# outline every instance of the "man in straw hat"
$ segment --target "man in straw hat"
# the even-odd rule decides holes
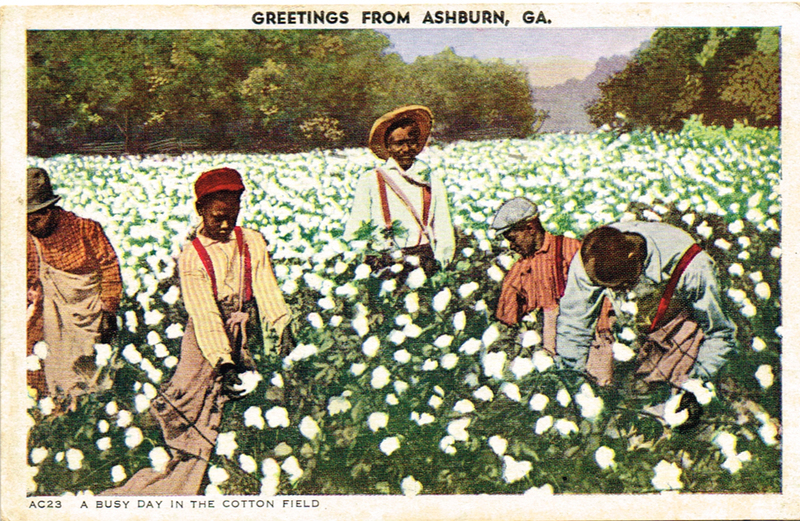
[[[365,223],[387,230],[392,229],[394,221],[398,221],[405,233],[388,234],[390,243],[379,246],[385,249],[394,246],[408,256],[416,256],[429,276],[436,270],[436,262],[445,265],[452,260],[455,248],[455,237],[448,204],[447,194],[440,174],[433,172],[429,166],[417,158],[428,140],[433,120],[431,112],[426,106],[408,105],[394,110],[382,116],[373,124],[369,138],[369,147],[377,157],[386,161],[382,166],[361,176],[357,183],[351,213],[345,228],[344,236],[347,241],[355,238],[360,227]]]
[[[117,330],[116,314],[121,300],[122,286],[118,259],[101,226],[93,220],[82,218],[57,206],[60,196],[55,195],[47,172],[40,168],[28,168],[27,173],[27,230],[28,340],[29,355],[36,341],[44,340],[46,351],[44,363],[45,388],[40,378],[30,382],[34,387],[55,397],[62,407],[75,410],[78,396],[106,388],[110,383],[95,362],[95,343],[108,344]],[[37,347],[37,354],[43,355],[41,347]]]
[[[178,260],[182,295],[189,318],[182,340],[180,359],[174,374],[151,403],[151,413],[157,420],[173,457],[162,472],[147,467],[136,473],[123,486],[106,491],[106,495],[194,495],[199,494],[210,456],[215,446],[224,405],[229,398],[238,398],[253,390],[243,383],[245,372],[259,380],[247,346],[261,343],[263,349],[268,350],[268,329],[272,327],[280,341],[282,351],[291,348],[293,343],[288,325],[291,317],[273,271],[265,239],[258,231],[237,226],[241,195],[245,188],[240,174],[232,168],[219,168],[201,174],[195,184],[196,208],[203,221],[195,237],[184,248]]]
[[[714,261],[699,247],[688,233],[667,224],[631,221],[617,223],[595,229],[584,238],[580,253],[571,265],[565,295],[561,301],[557,338],[559,355],[566,365],[579,370],[585,369],[594,323],[598,316],[602,298],[608,295],[617,311],[617,325],[629,328],[640,335],[633,347],[638,348],[637,371],[645,383],[666,382],[677,388],[693,377],[708,379],[713,378],[725,362],[726,354],[735,348],[736,327],[725,314],[720,296]],[[634,350],[615,351],[615,358],[624,360],[634,357]]]
[[[519,197],[504,202],[494,216],[491,229],[509,241],[511,249],[521,256],[504,277],[501,293],[496,312],[496,318],[507,325],[516,325],[528,314],[541,309],[543,316],[543,347],[550,355],[556,355],[556,322],[559,312],[559,301],[564,294],[570,263],[582,244],[579,240],[546,232],[540,220],[537,206],[527,199]],[[606,303],[606,307],[597,325],[597,342],[602,338],[608,340],[610,336],[611,320],[609,316],[610,303]],[[595,368],[600,362],[593,355],[591,367]]]

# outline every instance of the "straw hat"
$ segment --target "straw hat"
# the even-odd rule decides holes
[[[409,118],[413,120],[418,124],[420,131],[419,144],[423,145],[427,142],[433,122],[433,116],[431,110],[425,106],[417,105],[408,105],[392,110],[375,121],[370,132],[369,139],[369,147],[378,158],[386,160],[390,157],[386,144],[385,139],[386,130],[396,121],[405,118]]]
[[[49,206],[60,200],[60,196],[54,194],[50,179],[46,171],[41,168],[27,168],[27,213],[32,213]]]

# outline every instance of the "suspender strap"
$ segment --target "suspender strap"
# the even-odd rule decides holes
[[[681,276],[696,255],[700,253],[702,249],[699,245],[695,243],[684,253],[673,271],[658,306],[657,312],[650,327],[651,332],[655,330],[658,324],[662,319],[666,312],[679,280]]]
[[[563,254],[563,235],[554,236],[555,241],[556,277],[556,286],[559,298],[564,295],[565,289],[564,267],[563,265],[564,261]]]
[[[431,192],[431,188],[428,186],[423,186],[422,189],[423,206],[422,221],[425,224],[430,224],[430,218]]]
[[[390,228],[392,223],[391,218],[390,210],[388,204],[386,185],[384,178],[377,170],[376,173],[378,183],[379,192],[383,215],[384,221],[386,228]]]
[[[243,233],[241,227],[235,226],[234,231],[240,256],[243,256],[244,260],[244,297],[241,302],[247,302],[251,300],[252,296],[252,283],[251,260],[249,249],[249,247],[243,238]]]
[[[430,236],[429,231],[423,222],[418,213],[413,206],[406,195],[394,181],[385,174],[382,169],[378,168],[376,172],[379,178],[383,180],[392,190],[403,203],[409,211],[420,229],[420,235],[425,234],[428,238],[429,242],[433,244],[433,238]],[[425,196],[423,190],[423,205],[425,208],[424,200]],[[384,218],[386,218],[387,209],[384,213]]]
[[[192,240],[192,244],[197,252],[204,267],[210,278],[215,302],[217,299],[217,287],[215,273],[213,264],[207,251],[200,241],[199,236]]]
[[[252,280],[251,259],[248,245],[244,240],[241,228],[238,226],[234,228],[235,236],[239,253],[244,259],[244,294],[242,302],[248,302],[252,297]],[[197,252],[203,265],[211,280],[212,289],[215,300],[218,300],[218,292],[214,268],[210,256],[198,237],[192,240],[192,244]]]

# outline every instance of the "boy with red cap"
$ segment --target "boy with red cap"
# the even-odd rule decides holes
[[[181,291],[189,319],[182,341],[180,360],[173,376],[152,403],[151,411],[161,426],[165,441],[173,456],[163,473],[143,468],[123,486],[105,493],[116,495],[195,495],[199,493],[208,462],[216,443],[224,402],[247,391],[239,378],[239,372],[255,369],[247,349],[247,338],[260,337],[255,319],[260,318],[261,333],[265,339],[269,326],[275,330],[283,348],[291,347],[292,341],[288,326],[291,316],[275,278],[265,240],[259,232],[236,226],[244,184],[238,172],[228,167],[204,172],[195,183],[196,208],[202,219],[197,235],[183,250],[179,259]]]

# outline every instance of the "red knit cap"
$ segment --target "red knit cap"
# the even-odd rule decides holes
[[[236,170],[229,168],[219,168],[202,173],[195,183],[195,193],[198,200],[211,193],[222,191],[243,191],[245,188],[240,174]]]

